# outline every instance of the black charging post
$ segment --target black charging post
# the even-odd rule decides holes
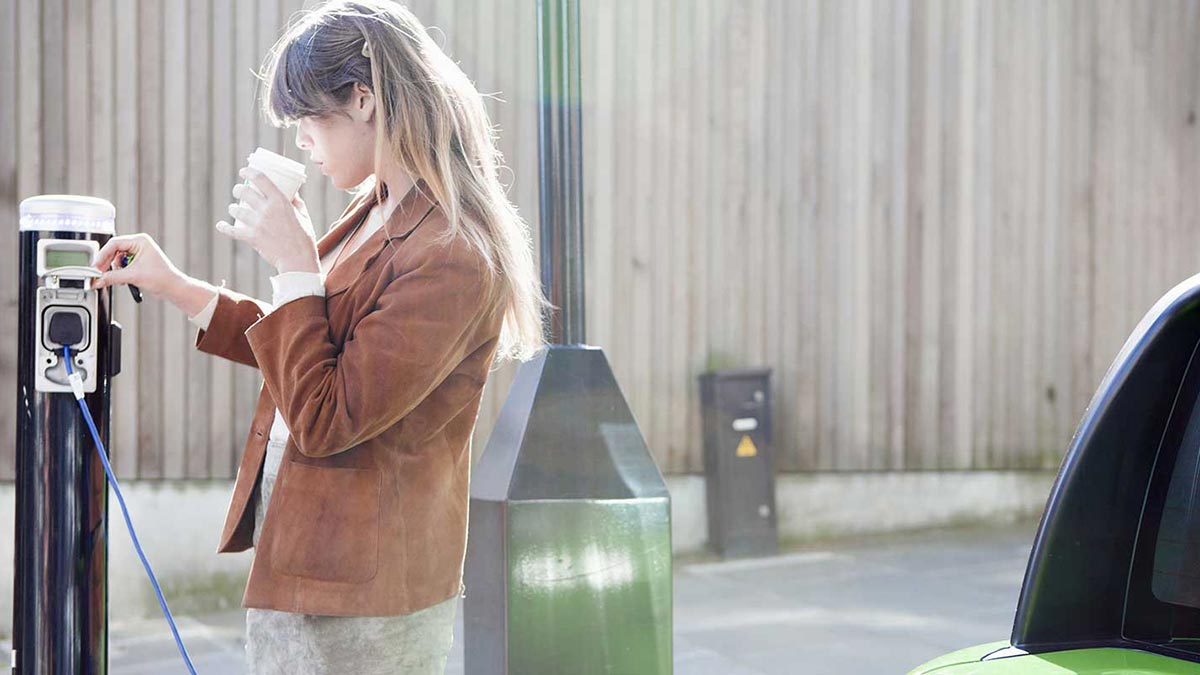
[[[71,388],[62,346],[70,347],[72,367],[82,376],[85,402],[107,447],[110,427],[109,402],[110,379],[119,371],[120,325],[111,321],[111,293],[90,289],[91,280],[100,274],[91,265],[95,253],[114,233],[115,208],[109,202],[96,198],[49,194],[24,200],[20,205],[18,395],[16,454],[16,524],[12,671],[19,674],[107,673],[107,490],[104,470]]]

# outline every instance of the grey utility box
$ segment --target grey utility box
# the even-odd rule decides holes
[[[708,535],[710,547],[724,558],[768,555],[778,553],[778,528],[775,504],[774,451],[772,444],[770,401],[770,369],[716,370],[699,375],[707,487]]]

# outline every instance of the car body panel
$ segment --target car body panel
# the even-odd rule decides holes
[[[934,660],[911,671],[909,675],[1195,675],[1200,672],[1200,665],[1157,654],[1130,649],[1112,648],[1083,649],[1017,656],[985,661],[978,660],[1007,643],[994,643],[966,649]],[[964,663],[963,657],[977,657]]]

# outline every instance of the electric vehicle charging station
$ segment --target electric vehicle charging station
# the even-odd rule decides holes
[[[115,208],[103,199],[66,195],[29,197],[20,204],[18,394],[16,460],[16,493],[13,673],[107,673],[107,491],[104,468],[73,391],[69,370],[80,374],[83,399],[106,446],[109,435],[110,382],[120,369],[121,327],[111,318],[111,294],[91,289],[92,280],[101,273],[90,265],[96,252],[114,234]]]

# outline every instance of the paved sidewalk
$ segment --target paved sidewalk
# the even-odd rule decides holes
[[[683,674],[742,675],[758,674],[837,673],[841,675],[901,674],[934,657],[970,645],[1006,639],[1010,634],[1018,594],[1036,525],[1030,524],[999,529],[935,532],[831,544],[760,561],[691,565],[678,570],[675,587],[675,672]]]
[[[1035,526],[1027,524],[990,530],[956,530],[874,538],[806,547],[769,559],[726,562],[685,562],[677,565],[675,583],[675,673],[723,675],[833,673],[844,675],[902,673],[922,662],[953,649],[1007,638]],[[185,672],[163,620],[114,621],[111,627],[111,674],[142,675]],[[180,618],[180,628],[200,674],[237,675],[243,673],[243,611],[220,614]],[[463,672],[460,606],[456,638],[446,673],[457,675]]]

